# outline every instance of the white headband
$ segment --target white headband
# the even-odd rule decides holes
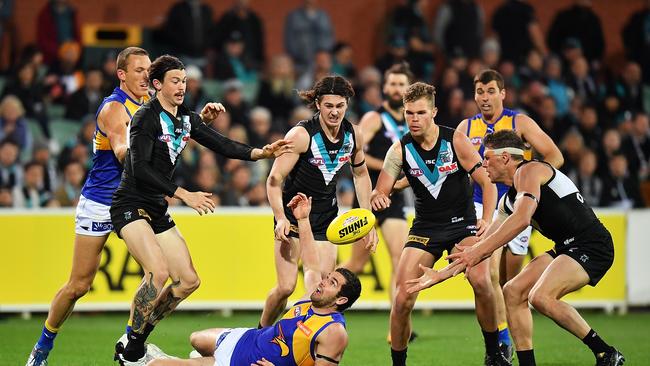
[[[502,147],[504,148],[490,149],[485,149],[485,154],[489,151],[493,152],[496,155],[502,154],[502,153],[506,152],[512,155],[519,155],[523,156],[525,152],[521,149],[512,147]]]

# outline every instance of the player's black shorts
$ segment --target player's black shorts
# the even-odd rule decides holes
[[[566,255],[572,258],[585,269],[590,279],[589,284],[594,287],[612,266],[614,258],[614,249],[612,237],[608,230],[599,222],[593,227],[587,230],[582,234],[566,244],[557,242],[553,249],[546,252],[555,258],[559,255]]]
[[[436,225],[425,223],[420,224],[414,223],[409,232],[409,235],[405,247],[417,248],[425,251],[433,255],[436,260],[441,259],[443,251],[451,252],[455,245],[467,237],[476,235],[477,229],[475,220],[471,221],[464,220],[456,223],[441,225]]]
[[[375,215],[377,224],[381,226],[386,219],[391,218],[406,220],[405,209],[405,201],[403,193],[396,193],[390,197],[391,201],[391,205],[386,209],[382,211],[378,211],[372,210],[373,214]],[[357,199],[355,195],[353,208],[356,208],[360,207]]]
[[[326,234],[327,229],[330,223],[335,219],[338,214],[338,207],[335,206],[328,210],[323,212],[316,212],[312,210],[310,213],[310,224],[315,241],[327,241]],[[290,209],[285,206],[284,212],[286,217],[289,221],[291,226],[290,227],[289,237],[299,238],[297,222]],[[274,228],[277,223],[274,217]]]
[[[175,226],[175,223],[167,211],[168,205],[166,200],[162,199],[142,200],[125,199],[115,200],[114,198],[113,204],[110,209],[111,219],[116,233],[121,238],[120,233],[123,227],[132,222],[141,219],[145,219],[152,228],[155,234],[161,233]]]

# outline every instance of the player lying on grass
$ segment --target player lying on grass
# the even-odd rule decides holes
[[[474,246],[457,247],[460,251],[447,257],[452,263],[439,272],[422,266],[424,273],[420,278],[407,281],[411,286],[407,291],[413,293],[429,287],[463,271],[467,273],[483,260],[489,258],[492,252],[510,241],[527,226],[531,224],[544,235],[555,242],[554,248],[536,257],[516,276],[503,287],[508,321],[515,343],[519,365],[526,366],[535,365],[532,340],[533,324],[529,303],[537,310],[580,339],[591,349],[596,358],[596,365],[622,366],[625,360],[621,353],[603,341],[572,306],[560,299],[588,285],[595,286],[610,268],[614,259],[614,248],[611,234],[599,220],[571,180],[547,162],[523,160],[524,143],[514,131],[503,130],[486,136],[483,165],[492,181],[504,183],[511,187],[498,203],[499,217]]]
[[[251,365],[270,366],[329,366],[339,364],[348,341],[343,312],[357,300],[361,292],[361,283],[355,274],[344,268],[338,268],[321,281],[314,292],[306,299],[298,302],[287,311],[283,317],[273,325],[259,329],[247,328],[215,328],[194,332],[190,337],[191,344],[203,357],[186,360],[170,359],[160,359],[150,362],[148,366],[247,366]],[[303,262],[307,264],[317,262],[318,258],[309,222],[309,213],[311,209],[311,199],[299,192],[288,204],[297,220],[301,234],[299,240],[303,250]]]

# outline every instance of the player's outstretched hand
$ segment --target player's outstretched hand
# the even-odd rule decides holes
[[[369,252],[375,253],[378,242],[378,236],[375,228],[373,227],[369,233],[364,237],[361,240],[363,244],[365,249],[371,251]]]
[[[480,250],[477,250],[478,243],[471,246],[463,246],[456,244],[455,247],[458,251],[455,252],[447,256],[447,260],[457,264],[457,266],[454,271],[454,275],[458,274],[464,270],[468,277],[471,268],[479,263],[483,260],[483,256],[481,255]]]
[[[477,229],[476,236],[479,237],[483,235],[486,231],[490,225],[491,223],[481,218],[477,220]]]
[[[185,191],[185,193],[179,197],[186,205],[192,208],[197,211],[200,215],[207,214],[210,212],[214,212],[215,204],[213,200],[211,199],[212,193],[200,192],[202,191],[193,192]]]
[[[423,271],[423,275],[419,278],[408,280],[405,282],[407,286],[407,293],[412,294],[431,287],[443,279],[439,272],[431,268],[426,267],[421,264],[419,264],[420,269]]]
[[[273,363],[269,361],[264,358],[261,358],[263,359],[257,361],[256,363],[250,365],[253,366],[274,366],[274,364]]]
[[[311,197],[308,197],[304,194],[299,192],[295,195],[287,205],[291,209],[294,216],[297,220],[308,218],[311,209],[312,199]]]
[[[290,153],[294,151],[295,146],[291,140],[281,139],[269,144],[265,145],[262,149],[255,149],[254,153],[253,160],[268,159],[281,156],[286,153]]]
[[[200,116],[204,123],[209,124],[213,122],[221,113],[226,111],[225,107],[220,103],[216,103],[212,102],[206,104],[202,110]]]
[[[372,209],[376,211],[382,211],[389,207],[391,203],[391,200],[383,192],[375,190],[373,190],[370,197],[370,201]]]

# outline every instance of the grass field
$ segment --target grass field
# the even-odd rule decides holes
[[[473,312],[436,312],[430,315],[414,314],[413,323],[420,337],[409,346],[408,365],[482,365],[483,343]],[[73,314],[56,340],[56,346],[49,359],[51,366],[67,366],[116,365],[112,360],[114,343],[124,330],[125,314]],[[650,312],[634,313],[623,316],[613,315],[609,316],[598,312],[584,312],[585,318],[605,339],[624,353],[628,361],[625,365],[650,365]],[[190,350],[188,335],[194,330],[213,327],[256,326],[259,313],[236,313],[229,318],[213,313],[177,313],[164,320],[149,339],[168,353],[185,358]],[[350,343],[341,365],[390,365],[390,353],[386,341],[388,314],[384,312],[350,312],[347,316]],[[535,315],[535,351],[538,365],[594,365],[593,354],[577,339],[558,327],[549,319]],[[0,319],[0,366],[24,365],[28,354],[40,333],[45,317],[37,316],[29,320],[13,317]]]

